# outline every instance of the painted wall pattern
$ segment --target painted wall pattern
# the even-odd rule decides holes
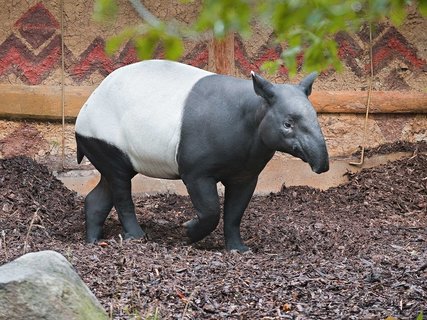
[[[14,24],[10,33],[0,45],[0,81],[13,73],[24,85],[39,85],[55,71],[61,67],[61,31],[59,21],[46,7],[42,2],[38,2],[23,14]],[[421,89],[406,81],[400,72],[407,71],[416,77],[420,77],[426,80],[427,65],[425,57],[419,54],[417,47],[411,43],[395,27],[383,24],[376,27],[373,37],[373,58],[375,75],[381,77],[383,90],[394,90]],[[67,43],[67,35],[64,39],[65,71],[74,86],[84,83],[93,73],[98,72],[103,78],[118,67],[134,62],[138,60],[133,46],[129,43],[113,56],[108,56],[104,51],[105,39],[100,36],[96,36],[82,53],[74,54],[74,48]],[[339,47],[339,55],[345,66],[345,71],[355,78],[364,79],[369,72],[368,52],[369,38],[367,28],[363,28],[360,32],[353,34],[342,32],[338,33],[335,38]],[[235,75],[249,76],[251,70],[258,71],[263,62],[278,58],[284,47],[274,42],[274,38],[271,33],[267,39],[255,39],[262,43],[255,52],[248,53],[246,49],[247,42],[236,34],[234,44],[235,66]],[[180,61],[203,68],[207,68],[209,53],[207,42],[200,42],[191,47]],[[287,81],[287,69],[283,66],[279,71],[278,77]],[[335,70],[331,70],[322,75],[326,83]],[[162,58],[162,51],[157,49],[156,58]],[[400,68],[389,68],[395,63],[399,64]],[[300,66],[303,59],[302,54],[299,58]],[[386,74],[379,75],[386,69]]]
[[[22,15],[20,19],[15,22],[12,32],[0,46],[0,78],[10,74],[16,75],[25,85],[40,85],[54,70],[61,67],[61,46],[60,25],[56,18],[47,10],[43,3],[39,2]],[[130,43],[124,46],[119,53],[111,57],[104,52],[105,40],[100,37],[96,37],[83,53],[78,56],[74,55],[72,50],[64,43],[65,70],[77,85],[81,83],[97,70],[104,78],[115,69],[124,65],[138,61],[135,50]],[[183,57],[182,62],[203,68],[207,65],[208,53],[206,44],[200,43],[192,51]],[[158,50],[156,57],[161,59],[162,55]]]

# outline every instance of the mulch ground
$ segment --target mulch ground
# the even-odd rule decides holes
[[[349,183],[324,191],[303,187],[284,188],[280,193],[254,197],[247,210],[242,225],[242,235],[253,251],[245,254],[232,253],[224,251],[221,225],[210,237],[194,245],[187,245],[182,237],[181,224],[194,216],[189,197],[173,195],[135,197],[138,218],[149,237],[143,240],[121,241],[117,216],[113,211],[106,224],[106,240],[100,245],[85,245],[84,240],[84,217],[82,213],[83,199],[64,187],[45,167],[28,158],[18,157],[0,160],[0,264],[10,261],[26,252],[48,249],[59,251],[73,264],[80,275],[114,319],[145,319],[157,315],[158,319],[385,319],[392,316],[401,319],[415,319],[422,310],[427,315],[427,156],[412,145],[413,156],[354,174],[349,174]]]

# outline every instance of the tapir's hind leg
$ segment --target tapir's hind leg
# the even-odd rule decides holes
[[[86,234],[86,241],[92,244],[102,238],[103,225],[113,206],[115,207],[122,225],[125,239],[136,238],[140,238],[144,236],[144,232],[139,225],[135,213],[135,209],[131,194],[131,179],[121,179],[114,177],[110,177],[110,182],[102,175],[101,179],[97,186],[88,194],[85,200]]]
[[[97,186],[87,197],[85,201],[86,206],[85,210],[87,226],[87,238],[88,242],[94,242],[100,239],[102,235],[102,226],[112,206],[116,207],[124,232],[124,239],[144,237],[144,233],[137,221],[131,194],[131,180],[137,173],[133,168],[128,156],[116,147],[98,139],[86,137],[76,134],[76,138],[80,160],[84,154],[89,160],[101,174],[101,181]]]
[[[145,234],[138,223],[135,213],[135,209],[131,194],[131,179],[120,179],[113,177],[110,182],[112,190],[114,207],[115,207],[118,213],[119,218],[123,228],[124,234],[124,239],[134,239],[143,237]]]
[[[86,241],[90,243],[94,243],[101,239],[103,235],[103,226],[105,221],[113,206],[113,199],[111,191],[107,181],[103,175],[101,178],[97,186],[86,196],[84,209],[85,213],[86,223]]]

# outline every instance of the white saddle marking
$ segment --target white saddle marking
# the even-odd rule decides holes
[[[212,75],[210,72],[180,63],[163,60],[149,60],[125,66],[116,70],[104,79],[101,84],[97,87],[81,110],[76,121],[76,132],[83,136],[97,138],[109,143],[117,147],[128,155],[133,165],[135,171],[151,177],[164,178],[178,178],[178,166],[176,156],[180,138],[183,111],[186,99],[195,83],[204,77]]]

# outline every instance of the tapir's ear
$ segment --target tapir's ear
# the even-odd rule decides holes
[[[312,90],[312,86],[315,79],[317,78],[318,74],[317,72],[313,72],[310,74],[299,83],[299,85],[301,88],[305,93],[308,97],[311,94]]]
[[[273,89],[273,85],[268,81],[254,72],[252,70],[251,73],[253,84],[254,90],[257,95],[262,97],[270,103],[272,103],[275,96]]]

